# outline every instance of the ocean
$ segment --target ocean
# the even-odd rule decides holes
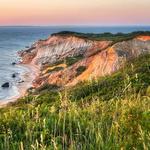
[[[24,74],[27,70],[27,68],[12,65],[12,62],[15,62],[19,60],[17,53],[20,50],[25,49],[25,47],[29,46],[37,40],[46,38],[53,33],[55,33],[61,31],[72,31],[88,33],[105,33],[103,32],[119,33],[117,32],[127,33],[135,31],[150,31],[150,27],[140,26],[131,26],[133,27],[127,26],[100,27],[96,27],[82,26],[83,27],[75,26],[65,26],[59,27],[61,26],[49,27],[25,27],[21,26],[23,27],[0,27],[0,101],[9,99],[12,97],[19,95],[19,92],[18,92],[16,79],[12,78],[12,74],[17,73],[20,75]],[[1,85],[7,82],[11,83],[9,88],[2,88]]]

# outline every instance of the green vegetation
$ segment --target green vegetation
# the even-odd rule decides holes
[[[60,91],[52,90],[47,85],[40,89],[37,94],[33,95],[33,94],[21,99],[5,108],[0,109],[0,150],[62,150],[60,149],[69,150],[127,150],[129,149],[146,150],[150,149],[150,99],[149,95],[150,81],[150,55],[146,55],[127,63],[124,68],[111,76],[106,76],[108,77],[97,79],[99,80],[79,84],[73,88]]]
[[[63,31],[61,32],[52,34],[52,35],[67,36],[75,36],[81,38],[92,40],[106,40],[113,41],[113,43],[114,43],[118,42],[132,39],[136,37],[136,36],[143,35],[150,35],[150,32],[148,31],[141,31],[129,33],[119,33],[115,34],[109,33],[96,34],[90,33],[83,33],[73,32],[67,31]]]
[[[37,88],[35,92],[34,93],[40,94],[38,93],[44,92],[53,91],[59,89],[60,87],[54,84],[45,84],[41,86],[42,87]]]
[[[84,57],[81,53],[80,55],[69,57],[64,58],[66,59],[60,60],[52,64],[48,64],[44,66],[42,70],[43,70],[49,67],[53,67],[64,63],[65,64],[69,67],[70,66],[74,64],[80,60],[84,58]],[[63,67],[56,67],[53,69],[48,70],[48,72],[58,71],[64,69]]]
[[[76,55],[78,56],[71,57],[67,57],[65,60],[67,66],[70,66],[74,64],[83,58],[83,55]]]
[[[74,100],[89,99],[89,100],[93,98],[91,97],[98,97],[104,100],[108,100],[114,98],[122,98],[128,95],[128,94],[131,95],[135,93],[139,93],[139,91],[142,95],[146,95],[146,92],[150,85],[150,55],[145,55],[147,56],[142,56],[139,58],[137,58],[127,63],[124,68],[123,68],[117,72],[110,76],[107,76],[103,78],[101,78],[97,80],[93,80],[90,82],[79,83],[77,86],[70,90],[70,98]]]
[[[42,70],[46,69],[47,67],[51,67],[59,65],[65,62],[63,61],[65,60],[58,60],[57,62],[50,64],[46,64],[44,65],[43,63],[43,67]]]
[[[86,66],[79,66],[76,70],[77,74],[76,72],[76,76],[78,76],[83,73],[86,69]]]
[[[59,71],[64,69],[64,67],[56,67],[54,68],[49,70],[45,73],[50,73],[55,71]]]

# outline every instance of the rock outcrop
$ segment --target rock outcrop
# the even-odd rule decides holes
[[[56,84],[60,86],[72,86],[76,84],[81,81],[87,80],[110,74],[121,68],[124,63],[128,60],[137,57],[142,54],[146,53],[150,53],[150,36],[139,36],[132,39],[120,42],[115,43],[114,45],[112,41],[105,40],[101,41],[91,40],[74,36],[68,35],[70,36],[64,36],[54,35],[45,40],[41,40],[32,45],[32,47],[26,50],[20,52],[20,56],[22,57],[22,63],[34,65],[38,66],[42,73],[35,80],[33,86],[38,87],[46,83],[52,84]],[[77,69],[82,66],[87,68],[82,72],[77,75]],[[73,61],[70,66],[67,63],[67,61]],[[74,61],[78,56],[82,56],[75,61]]]
[[[10,87],[10,83],[8,82],[5,83],[1,85],[3,86],[0,87],[5,88],[9,88]]]

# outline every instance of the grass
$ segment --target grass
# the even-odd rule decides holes
[[[98,79],[98,80],[80,84],[73,88],[74,89],[59,91],[53,91],[47,87],[42,88],[37,95],[30,95],[21,99],[5,108],[0,109],[0,150],[68,150],[127,150],[129,149],[146,150],[150,149],[150,103],[149,90],[150,82],[149,77],[150,55],[146,55],[127,63],[124,68],[111,76]]]
[[[44,84],[40,87],[36,89],[34,93],[37,94],[38,94],[44,91],[45,92],[52,91],[56,90],[60,88],[58,85],[52,84],[46,84],[48,83]]]
[[[106,149],[148,149],[150,148],[150,137],[149,132],[150,128],[149,124],[150,110],[150,99],[147,97],[141,97],[139,96],[135,98],[117,100],[113,99],[109,101],[100,101],[100,99],[93,99],[91,103],[84,103],[80,106],[73,102],[68,101],[65,105],[60,96],[57,97],[49,95],[46,95],[33,98],[31,102],[20,106],[16,104],[15,106],[7,108],[1,110],[0,123],[0,149],[6,150],[13,149],[15,150],[20,149],[28,149],[26,150],[35,149],[47,150],[52,149],[81,149],[85,150]]]
[[[67,57],[65,60],[66,65],[69,66],[73,65],[74,64],[83,58],[83,55],[76,55],[78,56],[71,57]]]
[[[141,94],[145,95],[148,93],[146,92],[150,86],[150,55],[145,55],[128,62],[127,63],[122,69],[110,76],[106,76],[106,77],[95,80],[93,80],[90,82],[82,82],[69,91],[70,99],[74,100],[89,99],[89,100],[92,99],[93,95],[95,97],[99,97],[103,100],[108,100],[114,98],[122,98],[128,95],[130,91],[130,95],[136,92],[136,93],[140,92]]]
[[[80,54],[80,55],[69,57],[64,58],[64,60],[59,60],[59,61],[52,64],[48,64],[44,66],[42,70],[43,70],[44,73],[51,73],[51,72],[63,70],[65,68],[70,66],[74,64],[80,60],[84,58],[84,56]]]

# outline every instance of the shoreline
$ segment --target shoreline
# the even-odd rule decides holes
[[[7,106],[10,103],[17,101],[18,99],[23,97],[26,96],[27,92],[27,90],[31,87],[32,87],[34,79],[39,75],[39,69],[36,65],[28,64],[16,64],[19,66],[23,67],[27,69],[27,73],[26,71],[25,73],[21,75],[21,79],[25,82],[21,83],[18,83],[16,86],[18,90],[18,94],[19,93],[17,96],[13,96],[8,99],[0,101],[0,108]]]

